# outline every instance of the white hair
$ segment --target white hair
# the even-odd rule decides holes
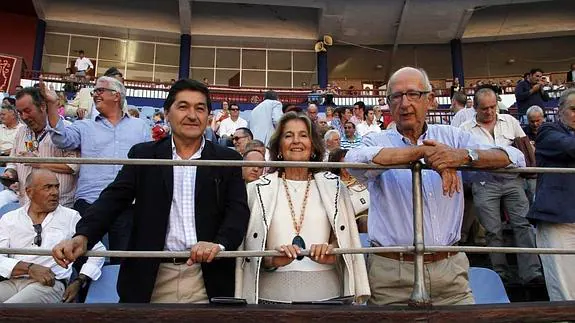
[[[126,96],[126,89],[124,85],[118,80],[115,78],[104,76],[97,78],[96,84],[99,82],[102,82],[107,83],[110,87],[109,89],[114,91],[120,94],[120,104],[121,110],[125,110]]]
[[[544,116],[544,112],[542,108],[537,105],[533,105],[526,111],[526,115],[529,117],[531,115],[535,113],[538,113],[542,115],[540,116]]]
[[[559,111],[563,111],[566,107],[567,102],[569,98],[571,95],[575,95],[575,88],[571,88],[562,92],[561,96],[559,100]]]
[[[330,140],[332,137],[332,135],[337,134],[338,137],[341,137],[339,131],[332,129],[326,132],[324,136],[324,141]]]
[[[401,74],[407,72],[416,72],[420,74],[421,74],[421,79],[423,86],[423,91],[432,91],[432,87],[428,76],[424,69],[418,68],[407,66],[408,67],[403,67],[398,70],[392,74],[388,81],[387,86],[386,95],[391,95],[391,87],[396,78]]]

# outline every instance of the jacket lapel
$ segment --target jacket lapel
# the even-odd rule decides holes
[[[327,172],[319,172],[314,175],[315,181],[324,207],[328,216],[329,216],[329,220],[333,230],[336,230],[335,226],[338,214],[342,211],[339,209],[341,204],[339,204],[341,184],[340,179],[337,175]]]
[[[275,172],[270,174],[265,175],[259,179],[256,183],[256,189],[258,201],[258,205],[261,210],[261,215],[266,228],[265,232],[267,233],[270,223],[271,225],[272,216],[275,211],[278,189],[279,181],[278,174],[279,173]]]
[[[170,135],[161,141],[157,143],[156,155],[154,156],[158,159],[173,159],[172,148],[172,140]],[[170,203],[173,196],[173,166],[160,166],[162,174],[164,184],[168,193],[170,197]]]
[[[195,189],[195,201],[202,201],[202,195],[203,191],[206,187],[206,183],[207,183],[211,180],[220,180],[217,178],[211,179],[211,175],[213,172],[213,167],[201,166],[197,168],[196,174]],[[200,160],[213,160],[217,159],[214,150],[213,143],[207,140],[205,140],[204,148],[201,155]]]

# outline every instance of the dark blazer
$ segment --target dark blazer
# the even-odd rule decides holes
[[[76,234],[88,237],[88,250],[102,238],[119,214],[135,200],[135,215],[128,250],[143,251],[163,251],[165,243],[173,194],[173,166],[140,165],[125,165],[118,174],[115,180],[101,194],[77,225]],[[244,238],[250,216],[245,185],[239,167],[202,167],[197,168],[195,191],[195,222],[198,241],[206,241],[221,244],[228,250],[237,250]],[[159,259],[141,258],[128,258],[122,261],[118,282],[118,291],[121,303],[144,303],[150,301],[160,262]],[[206,291],[209,298],[220,296],[234,296],[235,274],[235,259],[217,259],[210,264],[202,263],[202,270]],[[128,158],[161,159],[172,159],[171,136],[157,142],[149,142],[138,144],[132,147],[128,154]],[[241,160],[241,156],[236,152],[206,140],[201,159],[206,160]]]
[[[575,209],[573,201],[575,194],[575,174],[548,174],[538,174],[535,200],[529,212],[528,217],[534,220],[558,223],[575,223]],[[538,130],[536,141],[536,158],[538,167],[552,167],[571,168],[575,167],[575,135],[570,129],[560,122],[544,123]]]
[[[566,81],[567,82],[574,82],[573,75],[573,70],[571,70],[567,72]]]

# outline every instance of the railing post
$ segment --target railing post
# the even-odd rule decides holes
[[[419,162],[415,162],[412,166],[412,187],[413,209],[414,243],[415,250],[414,273],[414,282],[413,291],[410,298],[409,305],[412,306],[426,306],[430,305],[430,299],[425,287],[424,272],[424,253],[425,249],[424,240],[423,200],[422,185],[422,164]]]

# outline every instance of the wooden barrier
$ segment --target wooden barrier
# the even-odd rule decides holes
[[[0,305],[0,316],[3,322],[10,321],[19,321],[76,322],[125,322],[129,321],[146,322],[174,321],[215,322],[312,322],[327,321],[331,323],[342,322],[466,322],[548,322],[567,321],[575,319],[575,302],[539,302],[535,303],[521,303],[490,305],[444,306],[424,308],[413,308],[401,306],[387,306],[383,307],[369,306],[295,305],[271,305],[225,306],[173,304],[109,304],[105,305],[89,304],[4,304]]]

